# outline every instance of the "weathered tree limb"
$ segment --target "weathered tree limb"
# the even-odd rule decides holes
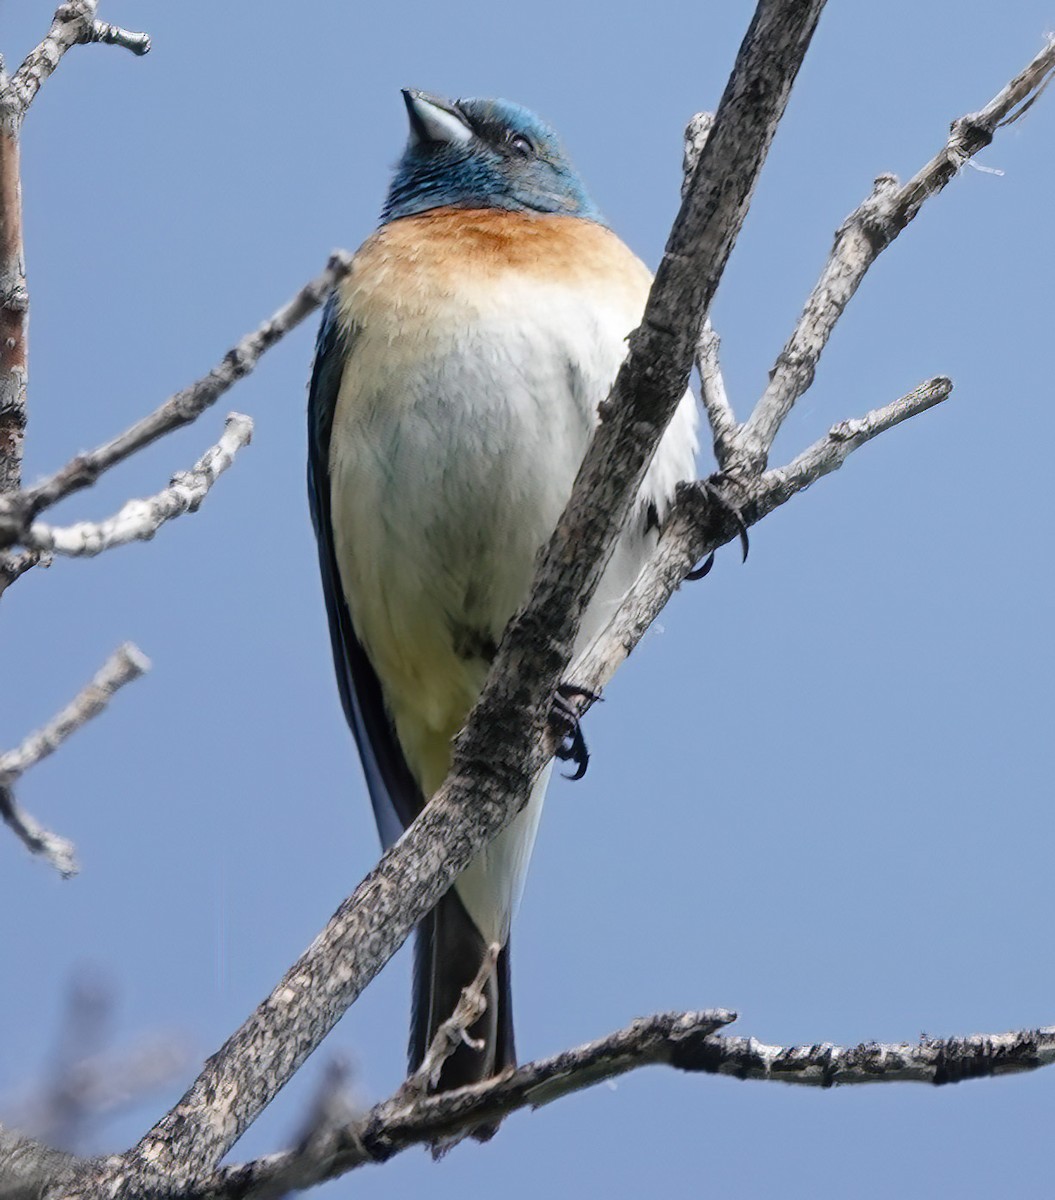
[[[168,398],[162,405],[122,434],[94,450],[76,456],[52,476],[35,485],[0,499],[0,548],[24,541],[31,522],[40,512],[65,497],[94,483],[100,475],[162,436],[193,421],[231,387],[254,369],[263,354],[319,307],[335,284],[347,273],[351,258],[342,252],[334,252],[325,269],[256,330],[242,338],[206,376]]]
[[[80,1161],[72,1155],[56,1150],[15,1130],[0,1125],[0,1200],[37,1200],[56,1179],[66,1177],[80,1166]]]
[[[977,1078],[1029,1071],[1055,1063],[1055,1028],[895,1044],[865,1043],[851,1047],[828,1044],[786,1047],[764,1044],[752,1038],[726,1037],[715,1032],[736,1017],[723,1009],[702,1012],[670,1013],[641,1019],[608,1037],[521,1067],[500,1078],[437,1096],[401,1092],[341,1126],[330,1126],[327,1141],[221,1170],[203,1187],[180,1194],[179,1200],[252,1200],[267,1193],[277,1180],[290,1187],[305,1188],[339,1176],[361,1165],[382,1162],[407,1148],[452,1139],[481,1123],[494,1123],[523,1108],[536,1108],[645,1065],[664,1064],[683,1071],[822,1088],[877,1083],[914,1082],[941,1085]]]
[[[588,690],[599,693],[657,617],[695,563],[738,535],[739,528],[732,512],[715,504],[711,489],[729,485],[720,472],[703,483],[682,485],[662,530],[657,547],[608,625],[576,665],[576,679]],[[842,465],[851,453],[886,430],[939,404],[951,394],[952,381],[939,377],[920,385],[910,393],[861,418],[841,422],[784,468],[767,471],[737,492],[739,503],[735,515],[749,527],[798,493]]]
[[[27,416],[26,397],[28,358],[27,336],[29,297],[25,273],[19,157],[19,139],[23,119],[40,87],[54,71],[64,54],[77,43],[101,42],[123,46],[142,56],[150,49],[149,37],[94,20],[98,0],[69,0],[57,8],[49,32],[10,78],[0,62],[0,495],[17,490],[21,476],[22,450]],[[19,574],[0,569],[0,594]]]
[[[86,687],[44,727],[27,737],[19,747],[0,756],[0,815],[31,852],[40,855],[66,877],[76,874],[77,869],[73,844],[44,828],[17,805],[13,790],[15,784],[24,772],[57,749],[70,735],[104,710],[115,692],[149,670],[149,660],[130,642],[117,649]]]
[[[34,549],[69,556],[94,556],[104,551],[133,541],[151,539],[163,524],[187,512],[195,512],[219,476],[232,465],[237,451],[249,443],[253,426],[251,418],[233,412],[226,419],[225,430],[218,443],[211,447],[189,471],[177,474],[166,489],[149,498],[128,501],[116,515],[101,522],[81,522],[67,527],[56,527],[35,521],[24,537],[23,542]]]
[[[793,332],[774,366],[766,390],[740,434],[742,451],[748,459],[760,458],[764,464],[775,437],[793,404],[812,383],[818,361],[835,325],[872,263],[917,214],[926,200],[941,191],[971,157],[990,144],[997,128],[1018,119],[1047,85],[1055,68],[1055,40],[1051,40],[1029,65],[980,111],[955,120],[945,146],[904,186],[892,175],[880,175],[871,194],[844,222],[836,234],[832,252]]]

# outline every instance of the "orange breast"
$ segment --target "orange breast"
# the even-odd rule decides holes
[[[443,208],[390,222],[375,233],[358,252],[353,273],[344,284],[347,299],[357,292],[360,299],[396,288],[411,305],[415,296],[493,285],[509,272],[536,277],[552,284],[601,290],[617,301],[624,293],[637,304],[650,282],[650,273],[614,233],[594,222],[561,215],[505,212],[501,210]]]

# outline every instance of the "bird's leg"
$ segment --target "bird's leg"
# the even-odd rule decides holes
[[[740,512],[709,479],[699,480],[699,484],[711,500],[728,514],[737,526],[742,550],[742,561],[746,562],[749,550],[749,541],[747,527]],[[686,574],[686,580],[696,581],[705,577],[713,567],[715,555],[713,550],[701,565]]]
[[[592,703],[602,699],[599,695],[585,688],[569,683],[563,683],[557,689],[550,712],[550,720],[562,739],[555,754],[562,761],[573,761],[576,765],[576,771],[564,777],[576,781],[585,775],[589,761],[589,752],[581,729],[579,705],[575,701],[581,699]]]

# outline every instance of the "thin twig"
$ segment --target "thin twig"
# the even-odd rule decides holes
[[[943,376],[928,381],[895,401],[860,418],[845,420],[831,427],[827,435],[809,447],[785,467],[767,472],[762,476],[761,483],[768,496],[778,503],[809,486],[818,479],[842,466],[849,454],[880,434],[944,401],[952,392],[952,381]]]
[[[318,308],[350,266],[350,255],[335,251],[324,270],[255,331],[245,336],[208,375],[167,399],[156,410],[116,438],[94,450],[75,457],[51,477],[8,497],[0,497],[0,548],[21,541],[30,522],[43,510],[70,494],[93,484],[101,474],[166,434],[193,421],[231,387],[254,369],[263,354]]]
[[[31,853],[42,858],[58,871],[63,878],[69,878],[77,873],[76,848],[71,841],[45,828],[28,813],[18,805],[12,788],[0,782],[0,817]]]
[[[714,455],[719,467],[723,468],[728,465],[735,452],[735,439],[738,427],[732,407],[728,399],[719,361],[720,339],[708,320],[704,325],[699,338],[696,355],[696,363],[701,383],[701,398],[712,433]]]
[[[827,474],[841,466],[852,452],[881,433],[943,402],[952,392],[952,381],[938,376],[891,403],[860,418],[841,422],[784,468],[771,470],[742,483],[741,476],[718,473],[706,481],[682,485],[664,524],[658,544],[609,623],[576,664],[576,678],[587,691],[599,693],[657,617],[694,564],[741,534],[732,511],[749,527]],[[715,501],[715,494],[728,497],[724,505]]]
[[[0,755],[0,784],[11,786],[27,770],[52,753],[73,733],[102,712],[119,689],[143,675],[150,667],[150,661],[133,643],[125,643],[114,652],[94,677],[68,705],[44,727],[27,737],[19,747]]]
[[[812,383],[817,363],[834,327],[873,262],[916,215],[926,200],[939,193],[971,157],[991,143],[995,129],[1022,114],[1047,84],[1055,67],[1055,41],[1050,41],[1031,63],[979,112],[955,120],[945,146],[903,187],[892,174],[877,177],[872,194],[849,216],[837,232],[832,252],[791,336],[777,360],[764,393],[742,431],[742,449],[748,460],[765,460],[782,423],[796,401]]]
[[[737,428],[735,416],[728,400],[719,362],[720,339],[707,318],[703,323],[696,350],[695,360],[701,383],[701,397],[712,431],[714,452],[720,468],[725,466],[732,450],[731,439]],[[682,198],[686,195],[693,178],[701,155],[714,126],[714,113],[698,112],[690,119],[684,132]]]
[[[468,1031],[484,1014],[487,1008],[486,985],[495,968],[501,949],[499,944],[493,943],[488,948],[477,974],[469,986],[463,988],[453,1013],[438,1028],[418,1070],[404,1082],[403,1089],[407,1095],[427,1094],[437,1086],[444,1064],[468,1037]]]
[[[45,829],[17,805],[12,788],[24,772],[52,753],[74,732],[103,711],[116,691],[149,670],[149,660],[132,643],[125,643],[115,651],[89,684],[62,711],[40,730],[28,736],[19,747],[0,756],[0,815],[31,852],[45,858],[66,878],[77,871],[73,845],[69,841]]]
[[[219,476],[231,465],[238,450],[247,445],[254,425],[249,417],[233,412],[227,417],[224,433],[217,444],[210,448],[189,471],[174,476],[169,487],[151,497],[127,502],[115,516],[101,522],[84,522],[57,528],[38,521],[31,526],[24,540],[26,544],[38,550],[70,556],[92,556],[134,540],[150,540],[163,524],[187,512],[195,512]]]

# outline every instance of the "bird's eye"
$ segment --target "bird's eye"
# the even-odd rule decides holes
[[[514,152],[523,157],[530,157],[534,152],[534,147],[529,138],[524,135],[517,133],[511,133],[507,139],[507,143]]]

